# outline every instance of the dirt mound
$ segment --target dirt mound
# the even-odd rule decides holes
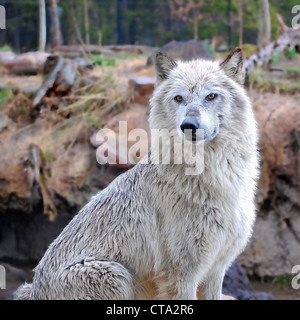
[[[260,133],[261,167],[261,173],[256,200],[258,209],[258,214],[251,242],[241,257],[242,264],[246,269],[248,274],[253,274],[261,276],[276,276],[290,273],[293,266],[299,264],[300,248],[300,154],[300,118],[299,101],[294,96],[275,95],[271,93],[258,94],[253,92],[251,95],[253,102]]]

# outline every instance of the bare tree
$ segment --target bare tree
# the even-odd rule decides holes
[[[193,36],[194,40],[198,40],[199,36],[198,32],[199,26],[199,21],[203,18],[203,14],[201,13],[201,9],[204,5],[205,4],[205,0],[169,0],[169,5],[171,13],[172,16],[182,21],[188,21],[192,22],[193,26]]]
[[[56,47],[61,45],[62,43],[62,37],[60,29],[59,18],[57,3],[57,0],[50,0],[51,9],[52,17],[52,23],[53,41],[53,46]]]
[[[269,1],[267,0],[262,0],[263,18],[264,23],[263,40],[263,44],[264,46],[270,43],[271,39],[271,23],[270,16]]]
[[[38,50],[41,51],[45,51],[46,41],[46,13],[45,0],[39,0],[39,39]]]
[[[88,0],[84,0],[84,15],[85,31],[85,40],[87,45],[91,44],[90,43],[89,26],[88,9]]]
[[[123,4],[123,0],[117,0],[117,31],[116,29],[117,35],[117,44],[122,44],[123,40],[122,22],[123,18],[122,9],[124,2]]]
[[[74,9],[74,5],[73,1],[68,1],[69,6],[70,10],[71,17],[74,28],[75,33],[77,40],[80,44],[84,44],[84,42],[81,36],[81,34],[77,19],[76,18],[75,10]]]
[[[263,47],[270,43],[271,39],[271,28],[270,15],[269,4],[268,0],[262,0],[259,2],[258,21],[258,45],[259,47]]]

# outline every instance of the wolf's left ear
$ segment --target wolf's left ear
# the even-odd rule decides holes
[[[158,80],[158,82],[160,82],[168,78],[170,72],[173,68],[177,66],[177,64],[175,60],[166,54],[162,53],[163,52],[159,52],[156,54],[155,63],[155,68]]]
[[[243,52],[241,48],[236,48],[230,53],[222,63],[220,63],[220,67],[224,70],[225,74],[236,81],[240,84],[244,84],[245,74],[243,66],[244,64],[244,56]]]

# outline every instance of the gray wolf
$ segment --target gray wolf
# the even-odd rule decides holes
[[[238,47],[222,63],[200,60],[186,62],[176,61],[161,52],[156,55],[155,66],[157,77],[157,85],[150,101],[151,109],[149,122],[151,129],[176,130],[181,141],[190,140],[190,145],[203,142],[204,171],[197,175],[186,175],[185,170],[186,163],[155,164],[141,160],[136,166],[118,177],[106,188],[98,193],[71,221],[49,247],[36,268],[32,284],[24,284],[17,291],[14,299],[197,299],[197,290],[204,299],[220,299],[223,279],[226,270],[246,245],[251,234],[255,215],[254,197],[258,172],[257,129],[251,103],[242,85],[244,80],[242,51]],[[185,130],[191,130],[191,135],[187,136]]]

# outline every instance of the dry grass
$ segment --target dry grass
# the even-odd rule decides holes
[[[298,80],[295,81],[289,73],[285,71],[274,71],[272,72],[258,68],[257,67],[250,75],[249,79],[249,83],[250,89],[256,89],[262,92],[270,92],[278,94],[292,94],[292,95],[300,93],[300,81]]]
[[[93,70],[85,75],[77,76],[75,82],[69,95],[60,98],[54,97],[49,97],[46,99],[59,99],[59,107],[55,110],[42,106],[34,118],[32,117],[33,107],[32,109],[33,94],[27,93],[15,88],[11,89],[9,94],[5,96],[0,111],[6,113],[12,121],[12,126],[15,127],[14,134],[20,142],[27,144],[34,143],[40,146],[46,161],[50,163],[54,161],[58,158],[67,155],[77,141],[87,141],[93,132],[102,128],[112,116],[126,108],[130,103],[131,93],[128,89],[128,81],[131,76],[148,72],[154,72],[149,69],[145,69],[146,58],[142,57],[135,57],[128,59],[117,59],[114,66],[98,66]]]

